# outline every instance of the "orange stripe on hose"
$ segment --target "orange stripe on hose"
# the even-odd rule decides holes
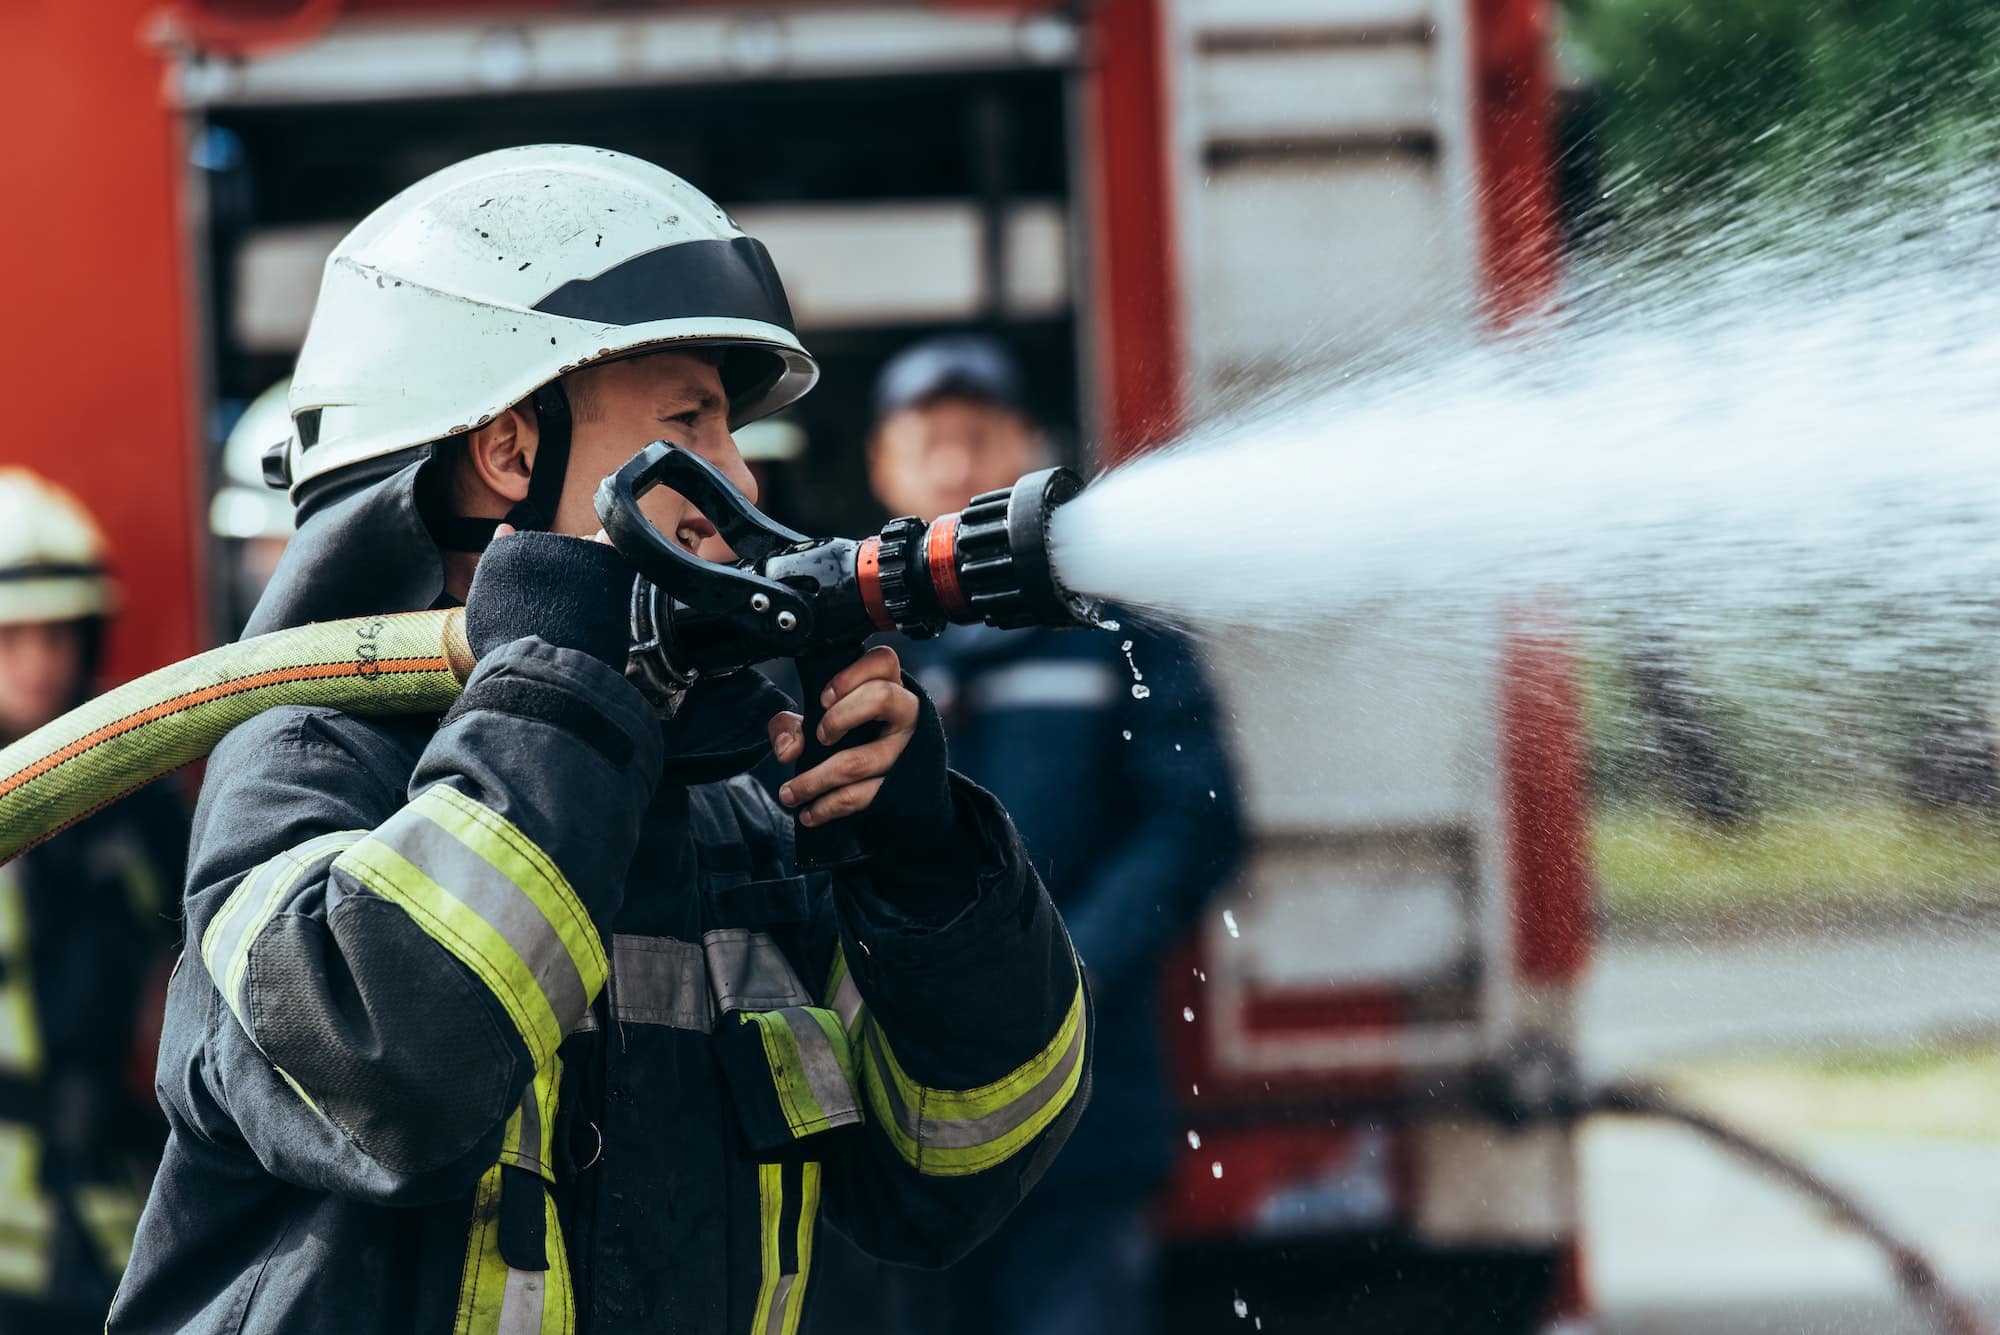
[[[386,659],[368,663],[348,662],[292,666],[228,680],[165,700],[100,727],[10,775],[0,778],[0,797],[4,797],[54,769],[108,741],[147,724],[220,699],[268,687],[302,681],[407,674],[451,670],[450,660],[442,656],[431,658]]]

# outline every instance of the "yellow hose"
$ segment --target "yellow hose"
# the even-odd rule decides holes
[[[458,696],[475,660],[466,642],[461,609],[338,620],[281,631],[217,648],[132,681],[55,720],[0,751],[0,864],[159,776],[206,755],[229,731],[263,711],[281,705],[327,706],[359,714],[391,715],[442,711]]]

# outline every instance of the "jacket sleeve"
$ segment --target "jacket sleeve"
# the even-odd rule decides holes
[[[958,910],[943,922],[911,918],[881,888],[898,870],[878,859],[870,878],[838,876],[832,896],[834,955],[825,996],[843,1031],[863,1121],[825,1168],[824,1203],[831,1224],[883,1260],[935,1268],[950,1264],[991,1233],[1033,1185],[1068,1135],[1088,1098],[1092,1037],[1090,999],[1063,925],[998,801],[955,774],[950,786],[964,838],[974,846]]]
[[[533,1074],[552,1065],[563,1035],[581,1019],[606,983],[604,937],[660,763],[658,727],[637,691],[589,655],[526,638],[488,653],[410,773],[407,756],[371,725],[326,711],[278,710],[236,731],[214,755],[197,820],[189,890],[190,968],[198,961],[211,985],[201,1041],[180,1086],[190,1103],[206,1099],[272,1174],[300,1185],[390,1204],[442,1198],[464,1190],[498,1157],[503,1130]]]
[[[1126,758],[1114,800],[1132,814],[1109,850],[1096,862],[1084,882],[1065,889],[1070,925],[1079,953],[1096,984],[1113,996],[1141,984],[1193,921],[1206,898],[1231,871],[1242,852],[1243,836],[1228,756],[1218,732],[1215,702],[1188,646],[1178,638],[1148,634],[1137,648],[1153,693],[1144,703],[1122,696],[1119,717],[1107,722],[1133,738],[1120,752]]]

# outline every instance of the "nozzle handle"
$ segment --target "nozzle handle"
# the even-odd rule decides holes
[[[838,752],[876,739],[880,730],[873,725],[855,730],[842,738],[839,744],[830,748],[817,739],[817,730],[826,713],[820,698],[835,675],[858,659],[863,649],[858,643],[805,653],[796,659],[802,691],[803,747],[796,769],[802,774],[827,760]],[[796,825],[796,863],[800,872],[831,871],[866,861],[850,818],[818,826]]]

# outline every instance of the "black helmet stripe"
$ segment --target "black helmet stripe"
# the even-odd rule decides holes
[[[533,306],[537,312],[602,324],[628,326],[675,319],[718,318],[758,321],[796,333],[793,317],[782,283],[765,247],[753,237],[739,237],[677,243],[640,254],[594,277],[566,282]]]

